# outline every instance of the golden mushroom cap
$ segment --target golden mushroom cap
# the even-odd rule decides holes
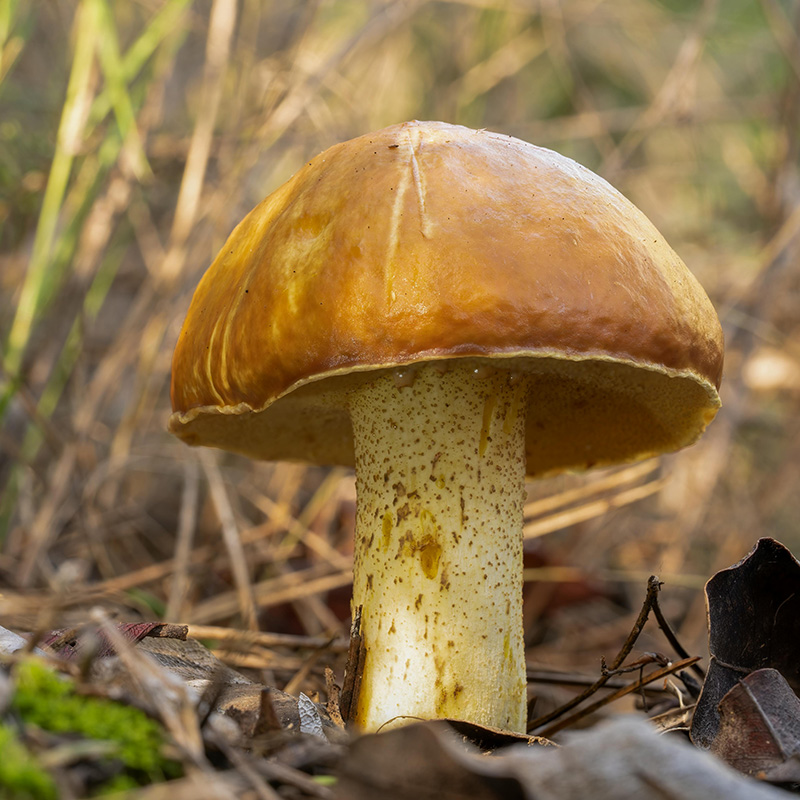
[[[717,412],[724,344],[718,318],[702,287],[644,214],[600,177],[566,157],[505,135],[435,122],[407,122],[336,145],[311,161],[240,222],[196,289],[173,358],[171,431],[190,444],[215,446],[264,459],[352,465],[353,447],[346,391],[375,372],[459,358],[536,376],[527,413],[527,470],[532,475],[618,462],[678,449],[696,440]]]

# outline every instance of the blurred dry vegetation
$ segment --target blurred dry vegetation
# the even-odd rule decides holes
[[[598,653],[615,653],[640,605],[647,575],[657,573],[667,582],[661,604],[690,652],[705,650],[704,580],[745,555],[759,536],[772,535],[800,554],[800,2],[796,0],[40,0],[0,0],[0,622],[27,631],[100,604],[123,620],[156,619],[318,636],[346,635],[354,493],[352,476],[343,470],[254,463],[225,454],[193,451],[165,433],[171,352],[195,284],[238,219],[314,154],[334,143],[407,118],[436,119],[496,130],[560,151],[600,173],[643,208],[702,281],[719,311],[728,338],[723,410],[699,445],[663,461],[532,484],[526,524],[526,626],[531,664],[596,670]],[[246,656],[282,688],[294,678],[299,663],[266,650]]]

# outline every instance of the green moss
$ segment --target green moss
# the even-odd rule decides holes
[[[25,722],[55,733],[71,734],[114,743],[116,747],[115,756],[130,770],[142,773],[151,781],[180,773],[180,765],[162,756],[164,735],[160,726],[140,710],[111,700],[77,694],[71,682],[62,679],[53,671],[36,661],[28,661],[19,665],[15,673],[16,691],[11,706]]]
[[[115,776],[103,784],[101,788],[94,793],[95,796],[101,797],[104,795],[116,794],[121,793],[139,788],[139,783],[132,777],[128,774],[122,773]]]
[[[0,794],[3,800],[54,800],[57,796],[56,786],[48,772],[38,765],[34,757],[18,739],[10,727],[0,724]]]

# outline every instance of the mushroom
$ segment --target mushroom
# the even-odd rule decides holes
[[[252,211],[235,229],[196,290],[173,357],[171,431],[189,444],[218,447],[257,458],[355,466],[357,491],[353,608],[360,608],[364,659],[354,720],[369,731],[412,717],[452,717],[522,733],[526,725],[526,680],[521,611],[524,478],[645,458],[693,444],[718,410],[723,347],[719,320],[703,289],[647,218],[604,180],[566,157],[508,136],[435,122],[408,122],[339,144],[317,156]]]

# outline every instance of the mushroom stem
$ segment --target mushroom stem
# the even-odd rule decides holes
[[[366,648],[355,722],[371,732],[403,717],[449,717],[524,733],[526,721],[526,688],[522,617],[522,532],[525,467],[525,414],[528,381],[508,370],[496,369],[483,361],[430,362],[409,372],[386,373],[354,390],[349,401],[355,442],[357,507],[353,608],[361,607],[361,635]]]

